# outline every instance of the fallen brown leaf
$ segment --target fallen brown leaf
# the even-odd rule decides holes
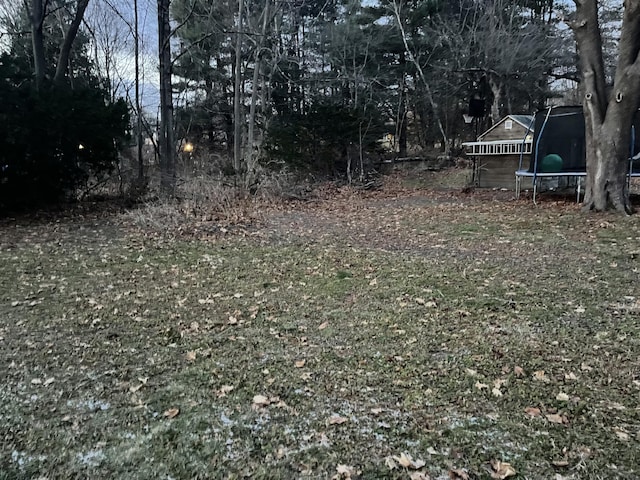
[[[539,381],[544,382],[546,383],[550,381],[549,377],[546,374],[544,370],[538,370],[533,373],[533,379]]]
[[[545,416],[548,421],[552,423],[558,424],[562,424],[566,422],[566,417],[562,415],[558,414],[546,414]]]
[[[129,387],[129,391],[132,393],[134,393],[138,391],[143,385],[144,384],[139,384],[137,385],[133,385]]]
[[[337,473],[338,474],[331,478],[334,479],[341,479],[343,478],[347,480],[351,479],[353,475],[356,475],[357,473],[356,469],[350,466],[345,465],[341,464],[343,465],[338,465],[336,468]]]
[[[541,415],[541,411],[539,408],[533,407],[528,407],[524,410],[526,414],[533,417],[537,417]]]
[[[630,437],[628,433],[624,431],[619,429],[615,429],[615,433],[619,440],[623,441],[627,441],[631,438]]]
[[[497,460],[491,460],[491,466],[493,470],[491,473],[491,478],[502,480],[506,478],[511,477],[516,475],[516,471],[511,464]]]
[[[216,395],[220,398],[221,398],[225,396],[233,390],[234,390],[234,386],[228,385],[224,385],[220,387],[220,388],[216,393]]]
[[[422,460],[413,460],[411,456],[403,452],[398,456],[394,456],[391,458],[403,467],[414,470],[418,470],[427,464]]]
[[[410,472],[409,475],[410,480],[431,480],[431,477],[427,474],[422,472],[416,471],[412,472]]]
[[[269,398],[263,395],[256,395],[253,397],[252,406],[255,408],[263,407],[268,406],[271,402]]]
[[[470,478],[468,474],[465,470],[461,469],[453,469],[449,471],[449,476],[450,480],[469,480]]]
[[[344,423],[348,421],[348,419],[339,415],[333,415],[327,419],[327,425],[338,425]]]
[[[181,411],[177,408],[173,408],[166,410],[163,415],[165,416],[164,417],[171,419],[176,417],[180,412]]]

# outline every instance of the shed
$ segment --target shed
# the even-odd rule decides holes
[[[534,115],[508,115],[494,125],[479,136],[475,142],[467,142],[463,143],[468,156],[473,157],[475,166],[474,179],[477,186],[481,187],[504,188],[514,188],[514,172],[519,168],[522,156],[522,168],[528,168],[530,156],[532,151]]]

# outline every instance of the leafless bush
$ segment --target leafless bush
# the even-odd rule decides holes
[[[186,219],[179,205],[174,202],[157,201],[148,203],[129,211],[125,215],[132,223],[141,228],[148,229],[166,234],[179,232],[183,228]]]
[[[309,183],[309,179],[305,179],[292,172],[286,171],[281,171],[275,172],[263,169],[256,173],[256,180],[253,185],[249,185],[249,189],[255,197],[263,201],[269,201],[276,202],[285,199],[289,199],[292,195],[296,197],[301,190],[311,190]]]
[[[216,176],[199,175],[186,178],[178,178],[175,198],[168,200],[157,199],[140,206],[127,214],[131,221],[140,227],[169,235],[181,232],[204,231],[210,231],[237,226],[246,226],[259,220],[261,199],[248,194],[239,186],[234,185],[228,178],[220,175]]]
[[[213,221],[234,224],[250,221],[258,215],[255,206],[255,199],[246,193],[240,186],[234,185],[230,179],[221,175],[213,176],[203,175],[191,176],[193,177],[179,179],[177,183],[176,196],[186,216],[200,221]]]

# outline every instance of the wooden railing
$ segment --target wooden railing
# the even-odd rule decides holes
[[[496,141],[474,142],[466,142],[462,144],[465,147],[467,155],[476,156],[501,155],[509,155],[532,154],[532,141],[512,140],[507,141]]]

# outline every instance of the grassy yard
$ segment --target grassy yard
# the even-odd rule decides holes
[[[476,479],[487,478],[568,479],[640,478],[640,218],[581,214],[573,203],[548,201],[536,206],[502,192],[464,193],[389,188],[370,194],[338,189],[305,203],[265,209],[252,225],[236,229],[201,228],[196,235],[164,235],[132,227],[136,215],[88,216],[47,222],[22,219],[3,221],[0,242],[0,479],[39,478],[144,479],[239,478],[270,479]]]

